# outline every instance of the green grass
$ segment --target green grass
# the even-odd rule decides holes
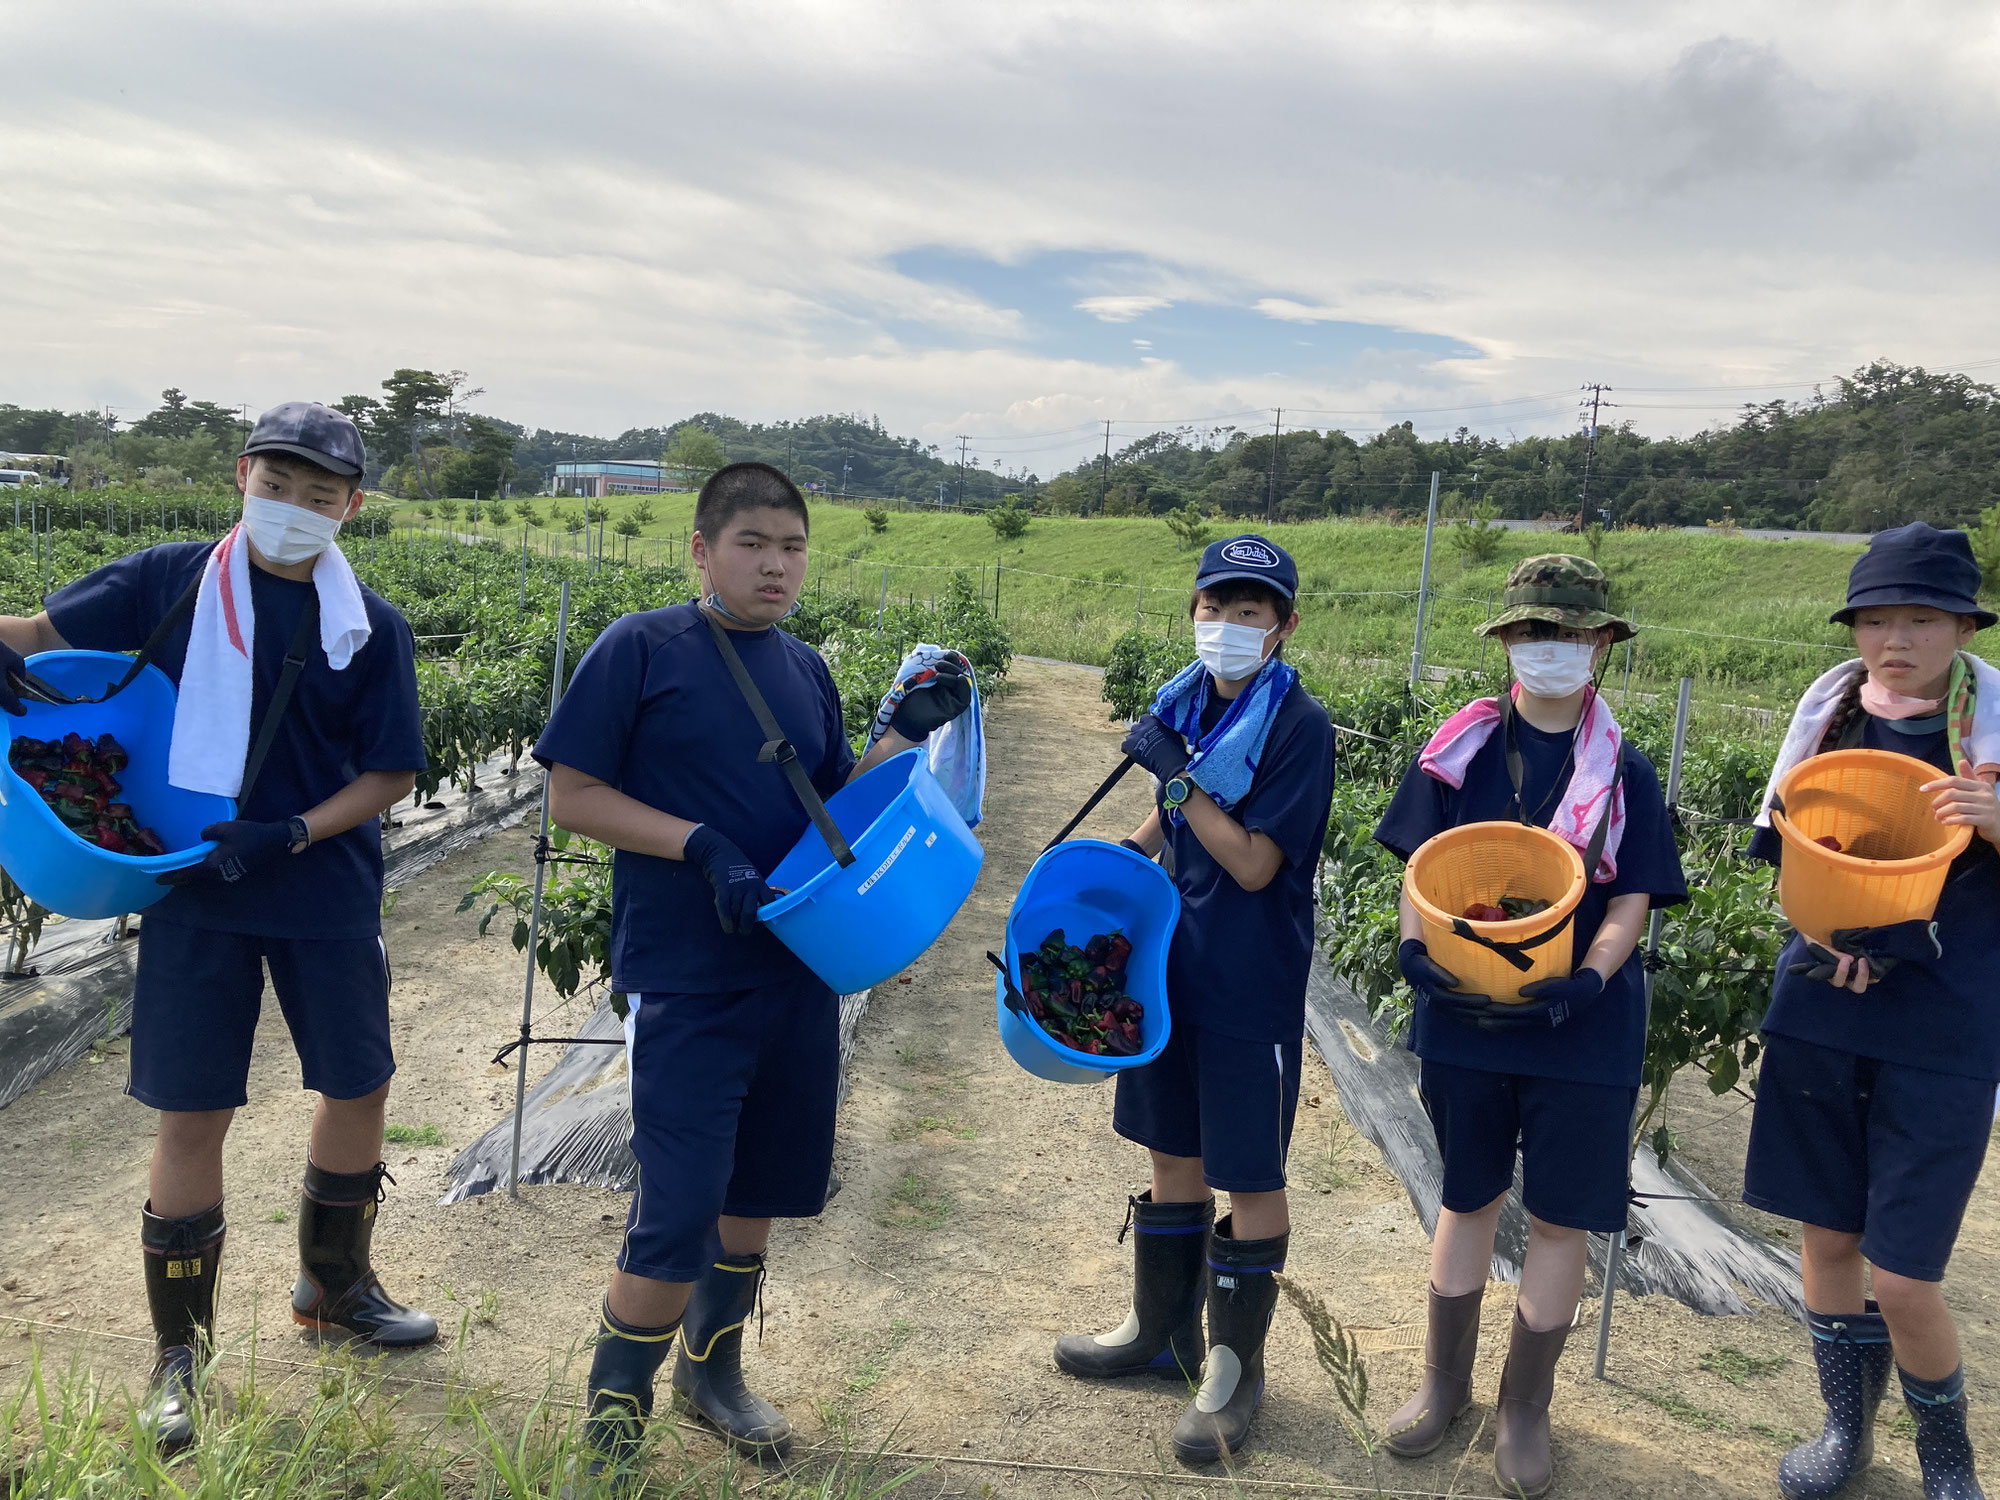
[[[1770,1377],[1790,1364],[1789,1356],[1760,1356],[1749,1354],[1732,1346],[1722,1346],[1701,1355],[1698,1362],[1701,1369],[1716,1375],[1736,1386],[1743,1386],[1751,1379]]]
[[[906,1319],[892,1319],[888,1332],[877,1349],[862,1360],[847,1381],[847,1390],[854,1395],[863,1394],[877,1384],[886,1372],[888,1360],[908,1343],[914,1328]]]
[[[384,1141],[391,1144],[412,1145],[422,1147],[441,1147],[447,1143],[442,1130],[434,1124],[427,1123],[420,1126],[414,1126],[398,1123],[391,1123],[384,1128]]]
[[[1731,1424],[1726,1416],[1696,1405],[1669,1388],[1636,1389],[1634,1393],[1658,1408],[1677,1421],[1701,1431],[1728,1431]]]
[[[1000,565],[999,606],[1017,652],[1102,664],[1115,637],[1139,619],[1158,633],[1186,633],[1185,602],[1196,560],[1157,518],[1088,519],[1038,516],[1021,539],[1002,545],[981,517],[939,513],[894,513],[885,534],[872,535],[860,509],[822,503],[813,506],[813,585],[880,598],[885,580],[890,599],[928,598],[946,571],[968,568],[993,598],[995,564]],[[1768,706],[1783,703],[1840,656],[1846,633],[1825,620],[1840,601],[1857,546],[1809,541],[1777,542],[1673,532],[1619,532],[1604,539],[1600,560],[1613,577],[1616,607],[1635,616],[1642,630],[1633,652],[1634,687],[1667,691],[1684,671],[1696,677],[1703,695]],[[1406,665],[1412,651],[1423,542],[1422,526],[1335,520],[1264,528],[1298,560],[1304,594],[1295,658],[1324,671],[1360,658]],[[1432,570],[1433,599],[1424,654],[1428,663],[1466,668],[1480,662],[1479,626],[1515,561],[1538,552],[1586,549],[1582,537],[1508,532],[1493,563],[1462,568],[1441,521]],[[649,496],[657,518],[631,546],[659,561],[676,556],[692,517],[692,496]],[[1211,520],[1211,539],[1261,522]],[[638,502],[631,496],[606,501],[615,520]],[[1613,683],[1623,681],[1623,649],[1611,662]]]
[[[955,1208],[952,1195],[915,1170],[906,1171],[890,1191],[882,1220],[885,1227],[918,1229],[929,1231],[941,1229]]]

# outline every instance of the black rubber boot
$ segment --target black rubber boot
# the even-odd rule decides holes
[[[724,1253],[708,1267],[691,1291],[672,1380],[676,1394],[739,1450],[758,1457],[781,1457],[790,1449],[790,1422],[781,1412],[748,1389],[741,1368],[743,1329],[758,1306],[766,1266],[763,1254],[736,1255]]]
[[[381,1183],[394,1181],[383,1164],[361,1173],[342,1174],[325,1171],[308,1161],[299,1213],[300,1274],[291,1299],[294,1321],[320,1331],[336,1330],[387,1349],[427,1345],[437,1338],[438,1324],[430,1314],[398,1304],[385,1292],[371,1264],[370,1248],[377,1207],[385,1196]]]
[[[165,1453],[182,1449],[194,1440],[195,1432],[192,1408],[195,1372],[212,1347],[216,1291],[226,1227],[222,1202],[197,1215],[170,1219],[151,1213],[150,1201],[142,1212],[142,1244],[148,1302],[157,1341],[157,1356],[149,1381],[148,1398],[135,1419],[151,1430],[157,1447]]]
[[[1208,1344],[1200,1387],[1179,1420],[1171,1440],[1177,1457],[1188,1465],[1208,1464],[1240,1449],[1247,1440],[1253,1418],[1263,1392],[1265,1340],[1278,1298],[1276,1274],[1285,1264],[1289,1234],[1258,1240],[1239,1240],[1230,1236],[1233,1215],[1215,1224],[1208,1238],[1207,1314]]]
[[[1053,1354],[1059,1367],[1074,1376],[1097,1379],[1152,1372],[1168,1379],[1193,1380],[1201,1367],[1204,1350],[1201,1316],[1206,1287],[1205,1268],[1207,1237],[1215,1216],[1214,1200],[1155,1205],[1150,1191],[1128,1199],[1128,1215],[1117,1239],[1122,1243],[1129,1228],[1134,1238],[1134,1285],[1130,1312],[1118,1329],[1105,1333],[1060,1335]]]
[[[599,1493],[618,1495],[638,1492],[644,1475],[638,1463],[644,1426],[653,1409],[655,1377],[672,1345],[679,1322],[652,1329],[626,1323],[610,1311],[607,1300],[600,1310],[600,1325],[588,1379],[584,1440],[587,1453],[582,1476],[597,1483]],[[560,1500],[575,1500],[582,1489],[575,1475],[559,1492]]]
[[[1967,1402],[1963,1388],[1963,1367],[1941,1381],[1921,1381],[1898,1368],[1904,1398],[1915,1422],[1915,1444],[1921,1469],[1925,1500],[1984,1500],[1983,1491],[1976,1477],[1974,1455],[1967,1429]]]
[[[1808,1310],[1807,1319],[1821,1394],[1827,1410],[1822,1434],[1793,1448],[1781,1459],[1778,1481],[1784,1500],[1827,1500],[1872,1463],[1876,1413],[1888,1384],[1892,1358],[1888,1329],[1872,1301],[1861,1315],[1824,1315]]]

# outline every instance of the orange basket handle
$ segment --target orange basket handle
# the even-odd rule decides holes
[[[1526,972],[1533,967],[1533,960],[1525,955],[1546,944],[1567,930],[1574,916],[1574,908],[1548,930],[1533,937],[1516,942],[1496,941],[1476,932],[1464,918],[1452,919],[1452,929],[1455,935],[1489,949],[1518,971]]]

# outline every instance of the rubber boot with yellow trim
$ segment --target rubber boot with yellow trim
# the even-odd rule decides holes
[[[559,1491],[559,1500],[574,1500],[587,1490],[576,1482],[579,1477],[596,1482],[591,1491],[616,1495],[636,1493],[644,1477],[639,1462],[645,1422],[653,1412],[655,1376],[671,1348],[679,1322],[651,1328],[627,1323],[611,1312],[607,1300],[600,1308],[600,1321],[588,1382],[584,1441],[587,1453],[581,1476],[576,1476]]]
[[[192,1217],[170,1218],[154,1215],[149,1201],[142,1213],[142,1240],[148,1301],[157,1341],[158,1354],[149,1381],[149,1397],[136,1416],[139,1424],[150,1429],[158,1449],[168,1453],[186,1447],[196,1437],[192,1407],[196,1368],[212,1346],[216,1291],[226,1227],[222,1202]]]
[[[433,1315],[397,1303],[382,1287],[371,1262],[372,1232],[385,1181],[395,1182],[381,1162],[364,1172],[341,1174],[327,1171],[308,1161],[299,1214],[300,1273],[292,1297],[293,1320],[306,1327],[345,1334],[387,1348],[415,1347],[435,1341],[439,1327]]]
[[[760,1313],[759,1298],[766,1270],[763,1254],[724,1255],[714,1261],[694,1285],[684,1318],[681,1344],[671,1382],[678,1396],[737,1448],[755,1456],[781,1457],[788,1451],[792,1433],[788,1419],[773,1406],[747,1389],[741,1362],[743,1330],[753,1313]]]

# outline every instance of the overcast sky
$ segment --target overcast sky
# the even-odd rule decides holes
[[[284,4],[0,0],[0,401],[145,411],[166,384],[230,405],[371,391],[397,365],[470,371],[493,415],[606,435],[711,408],[756,420],[858,410],[896,430],[1048,473],[1094,448],[1109,417],[1121,442],[1158,422],[1331,425],[1527,433],[1573,427],[1580,382],[1609,382],[1621,418],[1654,432],[1699,430],[1751,397],[1790,395],[1878,355],[1943,369],[2000,360],[2000,8],[1988,3],[1449,4],[985,3],[660,4],[649,0]]]

